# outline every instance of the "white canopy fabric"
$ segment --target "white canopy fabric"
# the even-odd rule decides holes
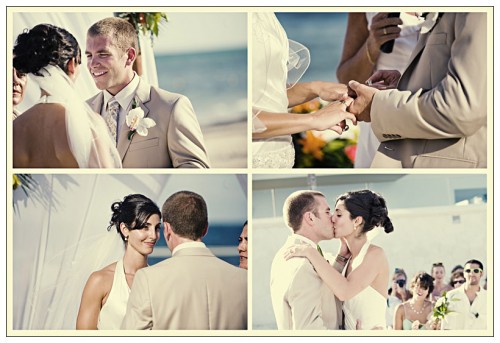
[[[111,204],[129,194],[140,193],[152,199],[161,208],[163,203],[172,193],[182,190],[190,190],[202,195],[207,203],[209,223],[237,222],[242,224],[247,218],[247,175],[188,175],[184,174],[166,175],[128,175],[82,174],[78,175],[54,174],[37,174],[32,177],[38,182],[37,190],[29,193],[29,197],[20,189],[13,191],[12,266],[12,282],[9,286],[12,290],[13,330],[51,330],[74,329],[81,296],[84,285],[91,272],[98,270],[123,256],[124,246],[116,230],[107,231],[111,214]],[[237,255],[236,243],[228,249]]]
[[[14,44],[18,35],[26,29],[30,29],[38,24],[46,23],[62,27],[75,36],[79,44],[82,51],[82,61],[80,73],[76,83],[83,100],[87,99],[94,95],[99,91],[96,86],[87,69],[85,51],[87,29],[94,23],[104,18],[113,16],[113,12],[77,12],[73,13],[69,12],[19,12],[13,14],[12,44]],[[140,41],[143,69],[143,73],[142,78],[151,85],[158,86],[158,81],[153,49],[149,36],[145,36],[141,33],[139,36]],[[18,107],[21,112],[31,107],[39,98],[40,92],[36,84],[29,79],[24,100]],[[11,46],[11,52],[14,45]]]

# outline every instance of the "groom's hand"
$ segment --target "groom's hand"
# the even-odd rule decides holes
[[[371,122],[371,117],[370,113],[371,109],[371,106],[374,95],[378,90],[374,88],[364,85],[356,81],[349,81],[349,88],[356,94],[352,103],[348,106],[347,110],[351,113],[355,115],[358,121]]]

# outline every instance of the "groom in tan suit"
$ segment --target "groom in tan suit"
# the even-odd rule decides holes
[[[172,93],[149,85],[136,74],[132,69],[137,53],[137,35],[134,28],[127,20],[111,17],[99,21],[90,27],[87,33],[86,52],[88,69],[98,88],[102,91],[87,101],[94,111],[101,114],[107,123],[122,160],[123,167],[128,168],[210,168],[201,130],[190,101],[183,95]],[[145,117],[153,120],[155,125],[149,129],[146,136],[141,135],[138,130],[132,135],[125,118],[130,111],[137,107],[141,108]]]
[[[162,210],[165,240],[173,256],[153,266],[141,269],[136,273],[132,287],[125,317],[122,323],[122,329],[155,329],[172,330],[176,329],[203,330],[238,330],[247,328],[247,271],[231,265],[214,256],[201,240],[208,230],[207,209],[204,199],[198,194],[186,191],[182,191],[174,194],[165,201]]]
[[[284,255],[285,250],[294,244],[308,244],[319,249],[318,242],[334,238],[334,233],[329,206],[323,194],[316,191],[297,191],[289,196],[285,202],[283,213],[286,224],[294,232],[276,254],[272,264],[271,275],[271,297],[278,330],[326,330],[339,329],[342,323],[342,304],[316,273],[311,263],[306,258],[296,258],[285,260]],[[336,261],[334,265],[335,269],[341,272],[344,266]]]
[[[381,143],[371,167],[388,168],[486,168],[487,163],[487,13],[429,13],[421,30],[420,37],[406,69],[400,79],[388,73],[380,79],[386,81],[392,79],[396,82],[387,84],[398,88],[382,91],[351,81],[349,85],[357,93],[357,97],[348,110],[356,115],[358,120],[370,121],[374,132]]]

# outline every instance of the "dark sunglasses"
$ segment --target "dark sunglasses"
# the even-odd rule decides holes
[[[483,270],[479,268],[476,268],[472,269],[464,269],[465,274],[466,273],[470,273],[472,272],[476,274],[482,272]]]
[[[461,284],[465,283],[465,280],[456,280],[455,281],[454,280],[452,284],[454,285],[457,284]]]
[[[402,287],[406,284],[406,280],[400,279],[401,280],[396,280],[396,283],[400,286],[398,287]]]

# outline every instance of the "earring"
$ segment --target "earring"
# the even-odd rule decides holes
[[[124,240],[127,242],[128,240],[128,236],[125,236]]]

